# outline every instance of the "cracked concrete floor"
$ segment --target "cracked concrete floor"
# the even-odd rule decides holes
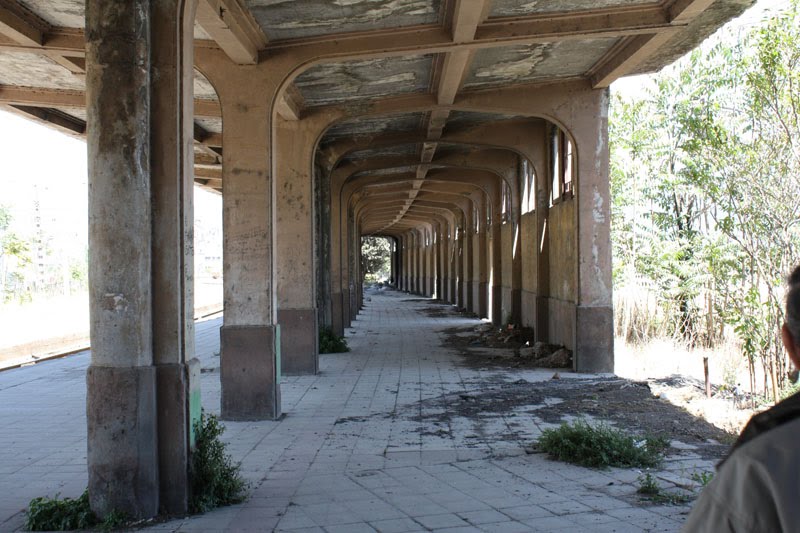
[[[550,461],[541,454],[525,453],[542,429],[553,426],[535,415],[547,402],[503,412],[469,409],[464,417],[455,406],[477,401],[506,386],[551,379],[552,370],[482,370],[461,365],[458,354],[442,347],[446,329],[478,323],[473,319],[445,313],[433,318],[421,311],[432,303],[392,291],[370,291],[364,309],[348,331],[349,353],[321,355],[319,375],[283,378],[282,389],[284,418],[276,422],[227,422],[225,436],[231,455],[239,462],[251,487],[248,501],[199,516],[153,524],[146,531],[324,531],[328,532],[481,531],[678,531],[689,507],[642,504],[636,494],[638,471],[615,469],[600,471]],[[45,495],[78,496],[86,485],[85,458],[84,375],[89,356],[81,355],[0,373],[0,444],[6,452],[0,458],[0,531],[12,531],[23,524],[20,511],[33,496]],[[209,412],[219,412],[218,318],[197,324],[197,350],[203,366],[203,404]],[[657,475],[662,486],[686,486],[696,470],[709,470],[712,463],[686,448],[669,457]],[[563,380],[589,377],[561,372]]]

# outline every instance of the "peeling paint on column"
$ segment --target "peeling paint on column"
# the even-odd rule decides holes
[[[307,0],[303,2],[292,0],[246,0],[247,5],[269,39],[275,40],[301,38],[324,34],[359,31],[364,31],[427,24],[435,24],[441,21],[441,0]]]

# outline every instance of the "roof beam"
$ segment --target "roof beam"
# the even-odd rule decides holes
[[[6,37],[16,43],[27,46],[40,47],[44,41],[44,28],[42,24],[35,20],[32,15],[15,1],[11,0],[0,0],[0,34]]]
[[[590,69],[587,73],[594,88],[604,88],[610,86],[612,82],[630,73],[639,65],[665,44],[674,36],[677,29],[673,31],[647,35],[640,35],[628,38],[620,47],[614,49],[612,54],[602,59]]]
[[[3,105],[5,109],[11,112],[49,127],[52,127],[71,136],[78,137],[82,137],[86,131],[86,123],[79,119],[68,115],[58,110],[45,108],[16,105]]]
[[[669,20],[674,23],[683,23],[688,22],[703,12],[714,3],[714,0],[675,0],[668,9],[669,16]]]
[[[258,63],[259,52],[265,48],[267,44],[266,37],[248,9],[238,0],[200,0],[197,7],[196,21],[211,37],[234,63],[242,65]]]
[[[305,104],[304,98],[294,84],[290,84],[287,88],[278,102],[277,111],[284,119],[294,121],[298,120],[302,117]]]
[[[86,109],[86,97],[83,91],[30,87],[24,87],[5,85],[0,85],[0,104],[21,105],[35,107],[60,107]],[[194,104],[195,115],[204,117],[215,118],[221,117],[221,112],[218,101],[213,100],[195,99]]]

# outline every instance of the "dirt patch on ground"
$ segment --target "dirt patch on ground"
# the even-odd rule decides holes
[[[410,417],[411,420],[439,427],[448,427],[454,419],[460,417],[472,420],[479,428],[481,419],[500,417],[513,418],[519,413],[529,413],[547,423],[559,423],[575,417],[589,417],[611,423],[636,434],[661,436],[697,447],[697,453],[703,457],[715,459],[723,455],[735,438],[734,434],[728,433],[683,409],[653,395],[647,383],[614,378],[591,379],[552,379],[548,381],[531,383],[524,380],[500,383],[478,394],[449,394],[419,402],[420,413]],[[516,440],[519,436],[510,431],[501,440]]]
[[[499,373],[491,388],[478,394],[446,395],[421,402],[421,414],[409,417],[413,420],[446,428],[454,417],[462,417],[475,421],[500,416],[513,417],[515,412],[527,412],[548,423],[559,423],[573,417],[584,416],[610,422],[617,426],[639,434],[657,435],[697,447],[697,453],[706,458],[721,458],[735,439],[739,428],[739,421],[711,424],[703,418],[695,407],[703,398],[702,384],[676,378],[646,381],[634,381],[613,377],[586,379],[552,379],[545,382],[508,381],[507,374]],[[461,355],[464,366],[477,369],[508,370],[534,368],[572,368],[571,354],[560,346],[536,343],[533,330],[526,328],[510,327],[502,328],[483,323],[478,325],[445,329],[443,346]],[[460,314],[454,307],[427,300],[428,306],[417,310],[429,316],[456,316]],[[504,440],[517,438],[512,429],[508,435],[498,436]],[[554,370],[554,376],[558,378],[563,370]]]

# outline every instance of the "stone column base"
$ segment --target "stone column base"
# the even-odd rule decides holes
[[[318,373],[318,344],[317,309],[277,309],[277,319],[281,329],[281,370],[284,375],[312,375]]]
[[[343,336],[344,334],[343,305],[342,307],[343,300],[341,292],[333,292],[331,298],[331,329],[333,333],[339,336]]]
[[[112,511],[122,512],[133,518],[147,518],[157,515],[159,508],[159,474],[157,431],[156,388],[156,369],[152,366],[120,368],[112,367],[90,366],[87,371],[87,402],[86,406],[87,426],[87,445],[88,485],[91,509],[102,516]]]
[[[171,515],[187,514],[190,494],[190,483],[188,475],[190,455],[190,450],[194,445],[194,424],[199,422],[201,409],[200,400],[200,362],[195,357],[186,364],[168,364],[156,366],[158,417],[158,447],[160,498],[160,512]]]
[[[494,285],[491,287],[492,293],[492,324],[498,326],[502,324],[505,317],[502,316],[502,307],[503,286]]]
[[[614,359],[613,346],[614,342],[613,325],[613,311],[611,307],[587,307],[577,306],[576,311],[576,346],[574,358],[575,371],[585,373],[610,373],[614,371]]]
[[[349,289],[342,291],[342,324],[343,328],[350,327],[351,323],[351,306],[350,293]]]
[[[221,363],[220,376],[222,392],[221,397],[221,415],[224,420],[275,420],[281,415],[280,380],[280,326],[253,326],[221,326]]]
[[[474,312],[481,318],[488,318],[488,282],[473,282],[473,300]]]

